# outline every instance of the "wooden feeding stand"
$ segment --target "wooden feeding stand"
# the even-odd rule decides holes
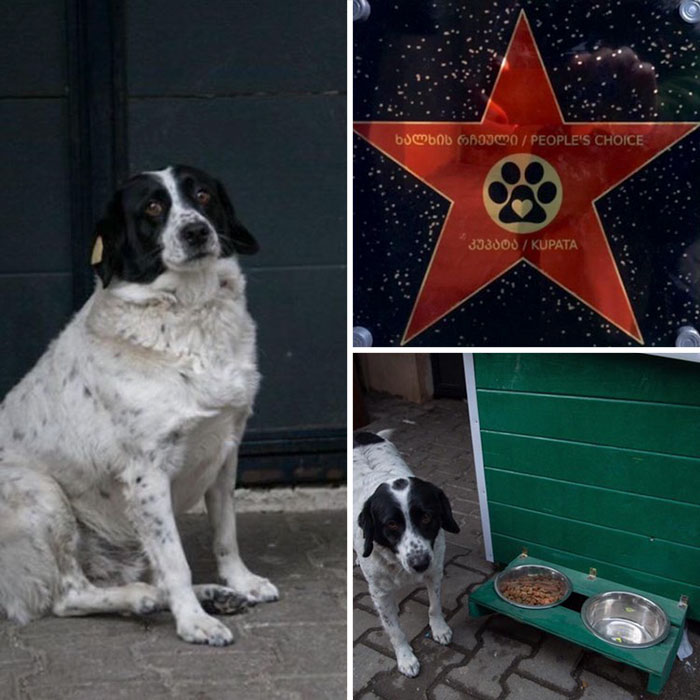
[[[633,649],[614,646],[598,638],[585,627],[579,612],[581,607],[570,599],[561,605],[540,610],[522,608],[509,604],[496,594],[493,578],[473,592],[469,599],[469,613],[473,618],[496,611],[517,620],[568,640],[590,650],[598,652],[612,659],[635,667],[649,674],[647,689],[653,693],[659,693],[669,676],[673,662],[681,640],[687,611],[687,603],[675,601],[618,583],[588,575],[556,564],[557,569],[568,576],[572,584],[573,593],[586,598],[605,592],[623,589],[650,599],[661,607],[668,617],[671,627],[665,640],[651,647],[640,649]],[[525,556],[513,560],[507,568],[524,564],[555,565],[551,562]]]
[[[574,595],[562,605],[542,610],[521,609],[499,598],[490,580],[471,594],[469,603],[471,615],[499,612],[649,673],[648,691],[658,693],[668,678],[687,618],[700,619],[700,363],[645,355],[567,354],[465,355],[465,366],[486,559],[506,565],[541,563],[561,570],[572,580]],[[667,639],[647,649],[630,649],[609,644],[587,631],[579,612],[584,598],[613,589],[641,594],[664,608],[672,627]]]

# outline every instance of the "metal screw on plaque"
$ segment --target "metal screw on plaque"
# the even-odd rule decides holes
[[[373,338],[371,332],[367,329],[363,327],[353,327],[353,347],[368,347],[372,346],[373,342]]]
[[[679,6],[679,12],[683,20],[689,23],[696,23],[700,22],[700,2],[697,0],[682,0]]]
[[[365,20],[369,17],[371,10],[369,2],[366,0],[353,0],[353,21],[360,21]]]
[[[675,347],[700,347],[700,333],[695,327],[687,325],[688,326],[682,326],[679,330],[675,342]]]

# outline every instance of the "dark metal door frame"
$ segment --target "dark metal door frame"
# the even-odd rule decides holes
[[[79,308],[91,294],[94,283],[93,275],[88,263],[94,226],[119,181],[125,178],[128,170],[124,4],[119,0],[66,0],[68,39],[68,101],[70,132],[71,201],[71,222],[74,308]]]

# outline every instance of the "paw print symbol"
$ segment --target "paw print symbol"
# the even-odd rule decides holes
[[[516,233],[532,233],[543,228],[553,220],[558,212],[562,201],[562,185],[555,169],[545,160],[531,154],[511,154],[494,165],[489,172],[485,181],[483,191],[484,204],[493,221],[506,230]]]

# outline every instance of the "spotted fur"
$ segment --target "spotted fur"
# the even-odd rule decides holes
[[[204,611],[235,612],[250,604],[278,598],[276,586],[249,571],[239,556],[233,501],[238,449],[259,383],[255,326],[246,308],[245,280],[234,254],[240,246],[250,252],[258,246],[238,222],[221,185],[201,171],[180,166],[137,176],[117,195],[97,233],[104,238],[105,257],[97,266],[99,280],[92,296],[28,374],[0,404],[0,610],[21,624],[44,614],[79,615],[101,612],[146,612],[167,607],[172,611],[181,639],[220,646],[233,641],[230,629]],[[204,496],[214,535],[214,549],[223,585],[193,586],[174,517]],[[145,220],[141,209],[156,196],[165,203],[160,220]],[[193,198],[199,187],[212,194],[206,206],[198,206]],[[190,225],[202,227],[194,240],[187,232]]]
[[[444,530],[459,533],[459,528],[452,515],[448,499],[438,487],[415,477],[393,444],[381,436],[364,433],[356,435],[353,459],[354,547],[360,567],[368,583],[370,595],[395,652],[399,671],[410,678],[419,674],[420,664],[399,624],[396,590],[409,585],[426,584],[429,600],[429,622],[433,638],[441,644],[450,644],[452,633],[443,616],[440,600],[445,548]]]

